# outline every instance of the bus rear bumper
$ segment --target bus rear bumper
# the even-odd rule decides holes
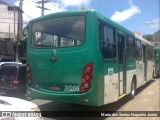
[[[73,93],[71,94],[57,93],[40,91],[36,89],[29,87],[28,88],[27,92],[29,97],[33,99],[39,99],[52,100],[65,102],[78,104],[85,105],[96,106],[100,106],[104,104],[100,103],[99,102],[98,96],[97,98],[93,91],[91,90],[87,92],[78,94],[78,93],[73,94]]]

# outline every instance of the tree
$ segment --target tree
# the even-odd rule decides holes
[[[22,31],[19,36],[19,41],[27,41],[28,36],[28,32],[26,26]]]
[[[143,35],[143,38],[151,42],[153,42],[153,35],[145,34],[147,35]]]
[[[28,35],[28,31],[26,27],[25,27],[19,35],[19,38],[17,38],[17,45],[16,43],[17,47],[16,45],[17,49],[16,48],[17,51],[17,55],[19,60],[23,63],[25,63],[26,59],[26,50]]]

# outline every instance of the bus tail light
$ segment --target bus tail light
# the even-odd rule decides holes
[[[29,65],[27,65],[26,68],[26,75],[28,80],[27,83],[29,86],[32,84],[31,71],[31,69]]]
[[[93,72],[93,63],[89,63],[91,64],[86,65],[83,70],[83,72],[81,86],[80,92],[85,92],[89,90],[89,88],[90,90],[92,86]]]

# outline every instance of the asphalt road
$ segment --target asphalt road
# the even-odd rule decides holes
[[[160,79],[156,79],[148,82],[148,83],[137,90],[137,94],[135,98],[131,100],[127,98],[129,97],[127,96],[125,97],[116,102],[106,105],[99,107],[84,106],[80,105],[65,103],[58,102],[46,100],[42,100],[36,99],[31,101],[36,104],[40,107],[41,111],[115,111],[115,113],[119,111],[121,112],[126,111],[152,111],[160,111]],[[59,117],[45,117],[44,120],[54,120],[52,119],[61,120],[73,120],[77,119],[82,120],[82,119],[89,120],[93,119],[94,120],[135,120],[160,120],[160,117],[119,117],[110,117],[106,116],[106,117],[79,118]]]

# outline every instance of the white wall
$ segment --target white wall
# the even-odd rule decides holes
[[[0,37],[5,38],[9,38],[9,30],[10,32],[10,38],[14,38],[14,10],[8,10],[8,6],[6,5],[4,5],[0,4]],[[17,29],[18,17],[18,13],[16,10],[15,15],[15,34],[17,34]]]

